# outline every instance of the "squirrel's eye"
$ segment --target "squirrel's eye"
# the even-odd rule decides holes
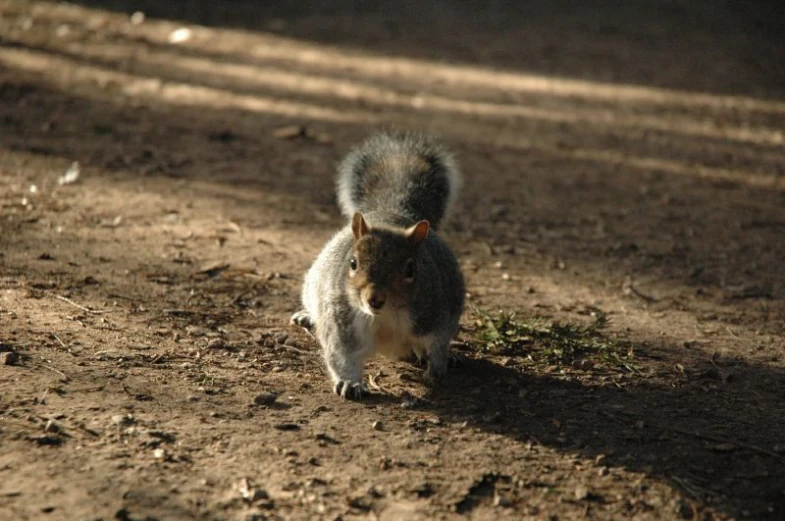
[[[413,259],[409,259],[406,263],[404,271],[404,277],[409,280],[413,280],[415,275],[415,264]]]
[[[358,264],[357,266],[357,261],[355,257],[352,257],[350,260],[350,266],[353,271],[357,270]]]

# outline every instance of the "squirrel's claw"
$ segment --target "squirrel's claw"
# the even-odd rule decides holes
[[[353,382],[345,380],[338,380],[334,387],[334,392],[343,398],[348,399],[359,399],[368,394],[369,394],[368,388],[364,383],[358,382]]]
[[[462,354],[451,351],[449,354],[448,363],[448,367],[458,367],[466,365],[469,361],[468,357]]]
[[[296,312],[291,316],[290,320],[290,324],[299,326],[309,331],[312,331],[314,326],[312,319],[306,310],[303,309]]]

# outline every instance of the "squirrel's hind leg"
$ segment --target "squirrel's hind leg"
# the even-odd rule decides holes
[[[450,345],[451,335],[443,335],[437,334],[432,337],[433,338],[427,351],[427,368],[425,374],[425,381],[432,384],[442,377],[446,374],[449,366],[455,365],[455,355],[451,352]]]

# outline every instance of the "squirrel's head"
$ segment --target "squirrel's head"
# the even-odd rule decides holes
[[[417,251],[428,235],[430,226],[428,221],[423,220],[404,230],[398,230],[386,228],[371,228],[358,211],[352,218],[352,228],[354,239],[352,255],[346,268],[348,273],[347,286],[350,297],[365,313],[372,315],[377,315],[389,310],[407,309],[414,291],[417,275],[418,260]]]

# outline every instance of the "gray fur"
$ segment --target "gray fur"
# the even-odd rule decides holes
[[[338,186],[338,201],[344,215],[350,218],[357,211],[362,213],[384,211],[403,216],[415,221],[426,219],[436,231],[450,211],[461,184],[461,174],[453,157],[443,146],[420,134],[387,132],[374,135],[348,154],[339,167]]]
[[[457,171],[454,161],[438,146],[424,138],[405,135],[382,134],[371,138],[349,155],[340,169],[339,196],[344,212],[351,216],[355,210],[361,211],[370,228],[380,227],[403,230],[423,219],[438,223],[443,217],[457,189]],[[310,328],[323,348],[323,354],[336,393],[347,398],[359,398],[368,391],[362,380],[363,361],[374,353],[373,318],[350,301],[347,286],[347,276],[354,243],[351,226],[347,225],[330,239],[306,274],[302,297],[304,309],[293,315],[292,322]],[[415,260],[416,270],[412,300],[408,310],[412,350],[415,355],[428,354],[427,380],[433,381],[446,372],[450,356],[450,341],[457,332],[464,303],[464,281],[458,263],[452,251],[434,232],[433,225],[428,236],[419,246]],[[368,173],[364,169],[375,162],[385,166],[373,173],[378,177],[373,184],[378,190],[369,193],[356,189]],[[422,162],[421,154],[430,154],[436,165],[420,176],[407,167]],[[387,168],[397,165],[400,169]]]

